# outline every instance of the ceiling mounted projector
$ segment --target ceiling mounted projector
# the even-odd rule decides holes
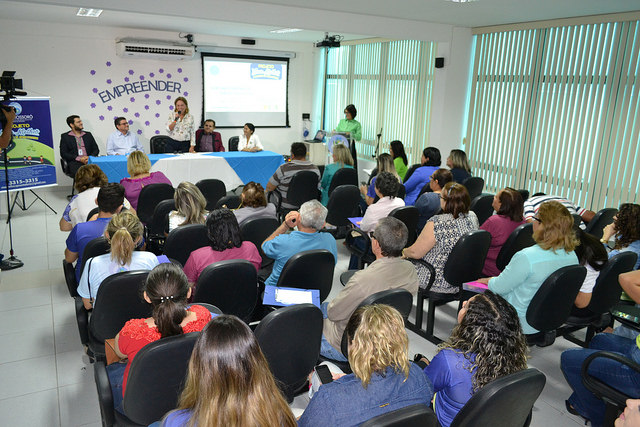
[[[343,38],[343,36],[339,35],[335,35],[329,36],[328,33],[325,33],[325,38],[321,41],[315,43],[315,47],[320,47],[318,48],[325,47],[331,48],[334,47],[340,47],[340,42]]]

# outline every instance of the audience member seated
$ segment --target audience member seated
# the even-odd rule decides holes
[[[607,253],[601,242],[594,236],[585,232],[577,227],[576,233],[580,243],[575,249],[576,254],[580,264],[586,268],[586,277],[575,301],[573,314],[580,315],[580,309],[586,308],[589,304],[591,300],[592,292],[601,270],[605,267],[608,259]]]
[[[266,285],[276,286],[280,275],[284,266],[291,256],[303,251],[318,249],[325,249],[331,251],[337,263],[337,248],[335,239],[331,234],[318,232],[323,228],[327,214],[327,209],[318,200],[312,200],[302,204],[299,211],[292,211],[287,214],[284,221],[262,244],[263,252],[269,257],[275,260],[272,272],[265,282]],[[298,229],[289,233],[294,228]]]
[[[172,185],[171,181],[160,171],[154,172],[150,172],[151,167],[151,163],[147,155],[140,151],[134,151],[128,156],[127,163],[127,171],[131,177],[124,178],[119,182],[125,187],[125,195],[135,210],[137,209],[138,199],[141,189],[145,186],[157,183],[164,183]]]
[[[472,396],[476,392],[489,383],[501,377],[526,369],[528,347],[515,309],[505,299],[490,291],[479,294],[464,302],[462,308],[458,313],[458,323],[453,330],[449,339],[441,345],[436,355],[430,362],[421,355],[415,355],[428,365],[423,370],[432,383],[435,394],[434,409],[440,423],[443,427],[448,427],[457,414]]]
[[[404,223],[393,217],[381,218],[374,232],[371,244],[376,260],[365,269],[355,273],[341,291],[330,303],[325,302],[321,305],[324,317],[322,345],[320,353],[325,357],[340,361],[346,361],[340,350],[342,336],[346,325],[353,312],[365,298],[380,291],[392,289],[406,289],[414,295],[418,292],[418,278],[414,267],[410,262],[401,258],[402,250],[406,244],[408,236],[408,231]]]
[[[103,235],[104,231],[113,215],[119,213],[123,206],[124,198],[124,189],[120,184],[112,183],[108,183],[100,189],[97,196],[97,202],[99,210],[98,216],[96,220],[87,222],[79,223],[73,228],[66,241],[65,260],[70,263],[77,261],[75,270],[76,280],[80,282],[80,277],[82,261],[82,257],[85,246],[92,240]]]
[[[191,294],[187,279],[179,267],[171,263],[163,263],[154,268],[149,274],[144,286],[143,299],[153,306],[152,317],[145,319],[133,319],[128,321],[116,336],[114,348],[116,354],[123,359],[127,358],[127,363],[114,363],[107,366],[107,371],[111,385],[115,409],[123,413],[122,402],[126,387],[128,373],[136,354],[146,345],[163,338],[202,330],[211,319],[211,313],[204,307],[197,305],[187,306],[187,301]]]
[[[206,220],[207,236],[210,242],[210,246],[197,249],[191,253],[184,267],[184,271],[190,283],[195,284],[203,270],[208,266],[219,261],[239,259],[244,259],[250,261],[255,267],[257,271],[260,267],[262,259],[255,245],[251,242],[242,240],[238,223],[235,216],[230,210],[225,208],[213,210],[209,214]]]
[[[207,119],[204,123],[203,128],[196,131],[195,138],[196,145],[190,147],[190,152],[224,152],[225,150],[222,141],[220,132],[215,132],[215,121],[211,119]]]
[[[81,166],[76,173],[74,185],[77,193],[70,201],[67,205],[60,220],[59,225],[61,231],[71,231],[75,225],[86,221],[88,215],[93,209],[97,207],[96,198],[100,188],[109,182],[106,176],[99,166],[92,164]]]
[[[366,210],[365,214],[360,223],[360,229],[366,232],[373,231],[380,219],[388,216],[390,212],[399,207],[405,206],[404,200],[395,196],[401,184],[395,176],[389,172],[382,172],[376,176],[375,187],[376,195],[380,198],[377,202],[373,204]]]
[[[163,420],[162,427],[175,427],[191,425],[198,426],[269,426],[294,427],[297,423],[276,384],[267,362],[251,329],[237,317],[229,315],[220,315],[211,320],[198,337],[191,357],[185,386],[179,400],[177,409],[168,413]]]
[[[484,278],[477,280],[488,285],[489,289],[502,296],[515,307],[525,334],[531,335],[539,332],[526,322],[526,313],[530,302],[544,281],[555,271],[566,266],[578,264],[578,259],[574,251],[579,242],[573,230],[573,219],[567,208],[557,201],[550,201],[542,204],[534,217],[533,230],[533,238],[536,244],[517,252],[499,276],[490,278]]]
[[[174,198],[176,209],[169,213],[169,232],[180,226],[191,224],[204,224],[208,213],[205,208],[207,203],[205,198],[197,186],[189,182],[181,182],[175,190]]]
[[[329,200],[329,188],[333,177],[339,169],[347,167],[353,169],[353,160],[348,148],[342,144],[337,144],[333,146],[333,154],[332,152],[333,163],[329,164],[325,166],[321,181],[321,194],[322,192],[321,200],[322,204],[326,206]]]
[[[371,205],[374,201],[376,196],[375,189],[375,183],[379,174],[383,172],[388,172],[395,176],[401,184],[402,180],[395,169],[394,162],[390,154],[383,153],[378,156],[377,161],[377,176],[372,177],[368,187],[364,185],[361,186],[360,190],[365,199],[367,206]]]
[[[136,270],[149,270],[159,264],[157,258],[153,253],[144,251],[135,251],[137,247],[143,243],[143,226],[137,217],[129,211],[124,211],[113,216],[106,227],[104,234],[109,241],[111,246],[110,253],[91,258],[86,262],[77,291],[82,298],[86,309],[90,310],[93,306],[100,285],[104,279],[118,272]]]
[[[461,236],[471,231],[478,229],[478,220],[474,212],[469,211],[470,199],[467,189],[461,184],[450,182],[444,186],[440,195],[442,213],[434,216],[429,220],[413,245],[402,251],[405,258],[422,259],[430,264],[435,268],[436,276],[430,291],[440,293],[457,293],[458,289],[447,282],[443,276],[444,266],[451,251]],[[416,265],[421,288],[425,288],[429,281],[429,271],[421,265]]]
[[[251,181],[245,185],[240,196],[241,203],[239,208],[233,211],[240,226],[245,222],[251,219],[258,218],[277,218],[275,205],[271,203],[267,203],[266,194],[261,184]]]
[[[570,214],[576,214],[580,216],[585,223],[589,222],[595,216],[595,212],[579,207],[572,202],[562,197],[551,195],[546,195],[543,193],[536,193],[524,202],[524,217],[526,222],[533,222],[533,217],[537,215],[538,210],[543,203],[549,201],[555,201],[560,203],[567,208]]]
[[[356,426],[373,417],[411,405],[420,404],[428,405],[433,395],[432,386],[418,365],[408,361],[408,338],[402,317],[397,310],[387,305],[380,304],[360,308],[353,313],[346,326],[349,343],[348,357],[353,374],[339,376],[334,382],[320,385],[298,422],[298,426]],[[334,373],[338,369],[332,366]]]
[[[615,244],[613,248],[609,253],[609,259],[620,252],[631,251],[638,255],[638,259],[634,267],[634,271],[640,268],[640,204],[623,203],[620,207],[612,223],[606,226],[603,231],[603,236],[601,241],[606,245],[611,238],[615,238]]]
[[[471,168],[467,159],[466,153],[463,150],[455,149],[451,150],[450,154],[446,162],[447,167],[449,167],[452,174],[455,182],[463,184],[465,180],[471,176]]]
[[[426,192],[419,196],[415,203],[415,207],[419,210],[418,230],[421,231],[428,220],[440,211],[440,195],[442,190],[446,184],[453,181],[453,177],[450,171],[444,168],[440,168],[434,172],[430,178],[429,185],[431,192]]]
[[[256,152],[261,151],[264,149],[259,137],[255,132],[255,126],[251,123],[246,123],[243,128],[243,134],[239,138],[238,151],[252,152]]]
[[[441,155],[439,150],[434,147],[428,147],[423,150],[421,162],[422,167],[418,167],[404,184],[406,190],[405,205],[414,205],[417,198],[421,190],[429,181],[433,173],[438,169],[441,164]]]
[[[320,173],[318,167],[306,160],[307,151],[305,143],[296,142],[291,145],[291,161],[285,163],[280,166],[269,180],[265,191],[270,192],[277,189],[282,196],[282,200],[281,204],[283,208],[290,209],[294,209],[298,207],[289,204],[287,194],[289,185],[292,178],[298,171],[309,170],[315,172],[320,180]]]
[[[580,416],[590,421],[592,426],[602,426],[605,413],[605,404],[584,386],[582,379],[582,364],[588,356],[598,351],[608,351],[620,354],[636,363],[640,363],[640,349],[635,338],[625,337],[609,333],[600,333],[593,337],[587,349],[577,348],[564,351],[561,356],[561,368],[567,382],[574,392],[565,403],[568,412]],[[634,370],[611,359],[599,358],[590,364],[589,373],[617,390],[630,396],[640,396],[640,374]],[[639,293],[640,285],[640,271],[634,271],[619,275],[620,284],[627,294],[633,298],[636,303],[640,303]],[[616,421],[616,426],[620,425]]]
[[[487,219],[480,227],[480,229],[487,231],[491,234],[491,243],[487,255],[482,273],[485,276],[493,277],[499,275],[500,271],[496,265],[496,261],[501,249],[513,231],[520,225],[524,223],[523,214],[523,200],[521,194],[516,190],[510,187],[506,187],[495,195],[493,199],[492,206],[496,213]]]
[[[404,180],[404,178],[408,169],[408,160],[404,148],[403,144],[400,140],[395,140],[390,143],[390,155],[392,156],[394,165],[397,172],[401,180]]]

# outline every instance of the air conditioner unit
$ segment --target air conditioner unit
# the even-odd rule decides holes
[[[195,54],[195,46],[187,43],[183,43],[159,40],[124,39],[116,40],[116,52],[118,56],[130,58],[140,58],[162,60],[185,60],[192,59]]]

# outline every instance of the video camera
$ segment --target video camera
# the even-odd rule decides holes
[[[15,79],[16,71],[3,71],[3,72],[0,78],[0,91],[4,91],[4,95],[2,95],[3,100],[6,101],[17,96],[26,96],[28,93],[17,89],[23,89],[23,84],[22,79]],[[6,119],[4,114],[0,114],[0,129],[2,129],[6,123]],[[0,108],[8,112],[14,110],[13,107],[2,105],[0,103]]]

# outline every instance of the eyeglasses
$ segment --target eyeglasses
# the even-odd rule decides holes
[[[532,216],[532,219],[540,223],[542,223],[542,220],[539,218],[534,216],[533,218]]]

